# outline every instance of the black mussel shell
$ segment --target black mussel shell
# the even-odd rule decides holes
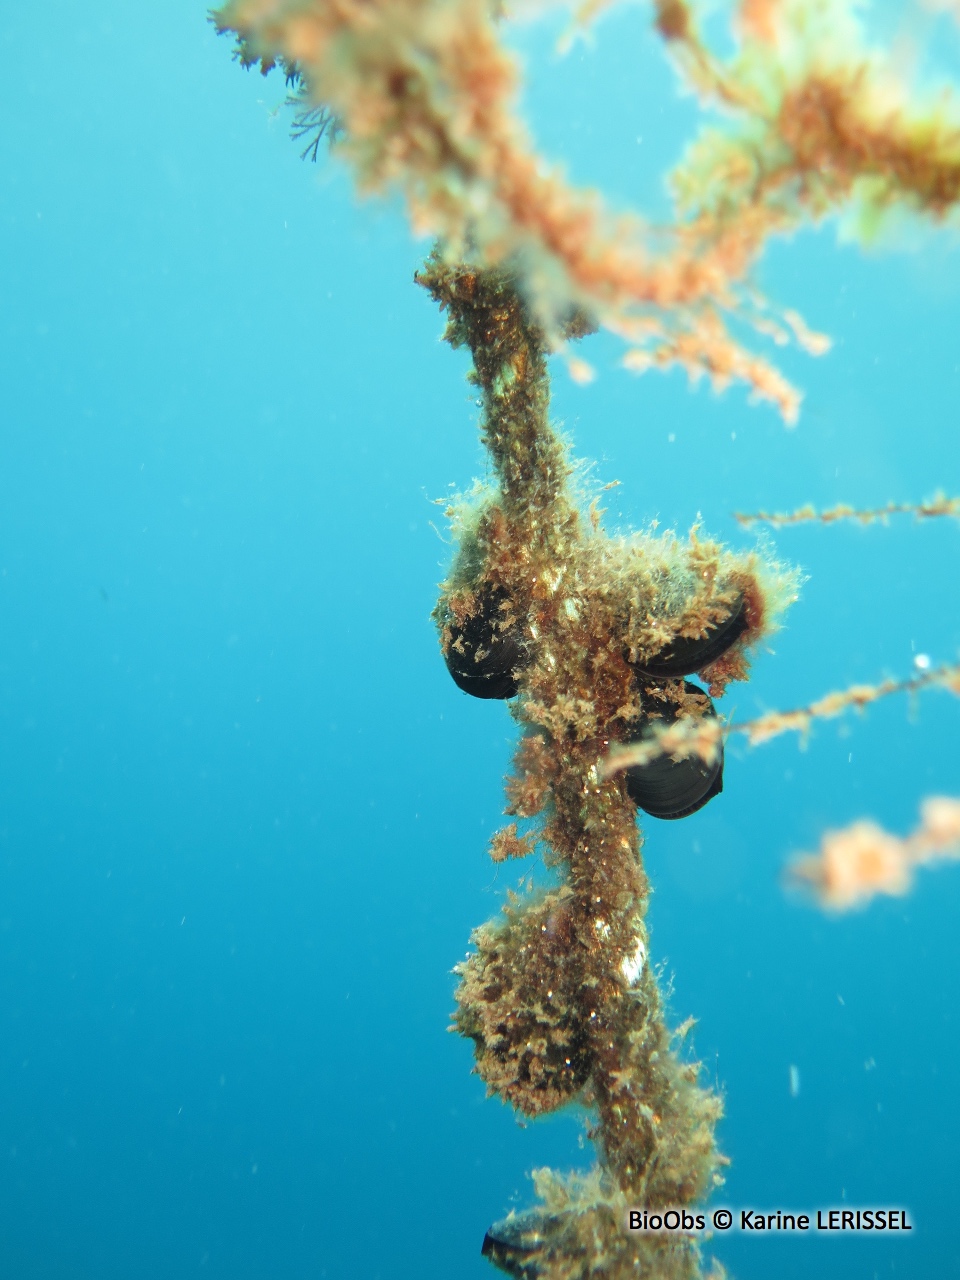
[[[502,1271],[518,1280],[536,1280],[545,1274],[546,1261],[543,1254],[543,1247],[555,1218],[538,1210],[532,1209],[509,1217],[491,1226],[485,1236],[480,1253]]]
[[[674,760],[665,754],[642,766],[632,766],[625,771],[628,793],[637,806],[652,816],[669,820],[682,818],[695,812],[723,790],[723,746],[720,742],[718,759],[708,765],[698,755]],[[715,716],[716,712],[711,699],[693,683],[684,681],[684,692],[688,695],[698,695],[698,701],[703,701],[703,715]],[[629,737],[633,741],[643,738],[654,721],[645,716],[633,729]],[[677,719],[679,711],[675,704],[665,703],[660,723],[672,723]]]
[[[677,678],[697,672],[718,659],[735,643],[748,627],[747,613],[744,598],[739,595],[731,607],[731,611],[724,620],[710,627],[704,636],[696,639],[677,637],[670,645],[642,663],[635,664],[634,668],[640,675],[652,678]]]
[[[444,657],[449,671],[459,688],[473,696],[486,699],[508,699],[516,696],[519,687],[514,672],[525,664],[526,656],[517,626],[504,626],[502,605],[507,599],[506,593],[498,590],[479,593],[477,597],[477,611],[461,625],[452,621],[449,626],[449,641],[444,650]]]

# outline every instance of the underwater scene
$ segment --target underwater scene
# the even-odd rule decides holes
[[[960,947],[960,445],[960,13],[947,3],[768,0],[504,5],[483,0],[232,0],[214,14],[193,0],[148,4],[4,4],[0,289],[0,1276],[21,1280],[477,1280],[920,1278],[960,1275]]]

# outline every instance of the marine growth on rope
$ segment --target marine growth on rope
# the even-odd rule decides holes
[[[489,854],[497,863],[538,852],[553,882],[509,894],[498,916],[474,931],[472,952],[459,964],[454,1027],[473,1044],[475,1068],[488,1090],[524,1116],[537,1117],[575,1103],[587,1110],[598,1163],[589,1178],[537,1174],[541,1205],[489,1227],[481,1251],[497,1268],[514,1277],[694,1280],[703,1274],[696,1241],[631,1235],[623,1228],[628,1205],[681,1206],[704,1199],[719,1181],[723,1162],[712,1137],[721,1101],[700,1083],[698,1064],[683,1060],[665,1024],[645,923],[648,889],[636,808],[666,819],[692,814],[722,789],[722,746],[712,733],[709,758],[658,750],[659,733],[676,725],[718,721],[713,702],[731,680],[747,678],[749,652],[776,629],[778,614],[796,595],[796,575],[756,554],[737,555],[698,533],[607,537],[596,512],[582,511],[571,482],[574,466],[549,420],[548,341],[511,274],[448,261],[438,250],[418,277],[446,312],[448,341],[470,348],[494,479],[450,507],[456,549],[434,613],[442,655],[458,687],[478,697],[505,699],[522,732],[507,790],[508,825],[492,836]],[[611,774],[602,769],[612,747],[632,741],[648,747],[650,758]],[[683,677],[697,672],[708,691]]]

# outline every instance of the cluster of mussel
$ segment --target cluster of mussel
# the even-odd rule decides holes
[[[638,683],[643,711],[639,719],[625,727],[624,741],[641,741],[650,736],[656,726],[668,725],[683,717],[715,717],[716,711],[709,695],[685,677],[705,669],[728,651],[749,627],[744,599],[740,594],[733,600],[727,613],[697,638],[675,637],[663,650],[632,665]],[[444,630],[442,649],[447,666],[456,684],[469,695],[485,699],[511,699],[519,692],[519,675],[530,660],[519,624],[512,620],[503,589],[480,588],[474,596],[474,611],[462,621],[450,620]],[[636,805],[650,815],[663,819],[678,819],[696,812],[723,789],[723,754],[721,745],[717,758],[709,764],[697,756],[675,759],[666,754],[626,769],[626,789]]]

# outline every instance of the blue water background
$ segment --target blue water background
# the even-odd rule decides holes
[[[0,1276],[29,1280],[288,1280],[490,1276],[478,1248],[487,1224],[530,1199],[529,1168],[587,1164],[576,1114],[521,1128],[471,1073],[470,1045],[446,1033],[456,961],[517,876],[486,859],[515,733],[506,710],[459,694],[442,668],[429,615],[446,562],[441,499],[484,471],[464,356],[440,344],[441,319],[411,277],[422,255],[395,206],[359,206],[336,163],[302,164],[288,139],[282,82],[238,70],[194,3],[68,5],[4,5],[0,221]],[[695,1047],[727,1099],[720,1139],[733,1161],[721,1200],[751,1207],[904,1204],[918,1225],[909,1239],[719,1239],[715,1251],[741,1280],[950,1275],[960,1268],[956,1231],[960,868],[924,872],[911,896],[835,921],[783,894],[781,868],[829,828],[868,815],[905,833],[924,794],[960,792],[957,701],[932,693],[817,728],[805,752],[792,737],[753,751],[730,745],[723,796],[688,821],[647,824],[653,956],[670,982],[672,1018],[699,1017]],[[602,376],[585,390],[556,368],[554,413],[607,483],[610,527],[693,524],[748,547],[732,511],[959,494],[960,260],[955,236],[932,236],[907,252],[860,252],[827,229],[772,248],[760,272],[765,288],[836,339],[827,359],[776,353],[808,395],[796,431],[734,389],[719,397],[675,374],[637,380],[616,369],[616,344],[594,337],[583,348]],[[810,577],[774,648],[726,698],[741,717],[910,669],[916,652],[953,660],[960,649],[957,523],[901,520],[886,527],[796,528],[774,541]],[[540,141],[578,179],[663,210],[662,176],[695,118],[635,9],[624,9],[564,61],[551,51],[557,23],[517,33],[534,77],[527,105]]]

